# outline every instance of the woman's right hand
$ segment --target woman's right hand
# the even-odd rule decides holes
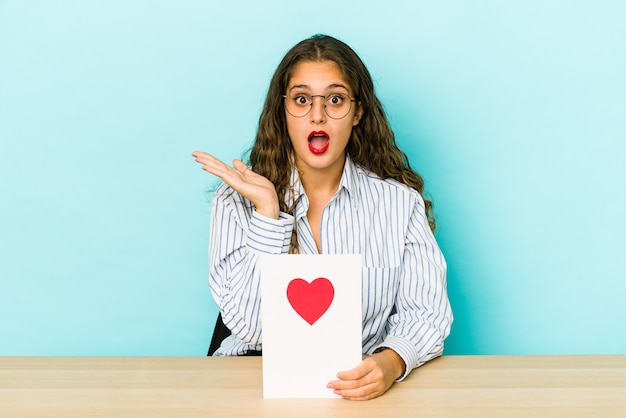
[[[258,213],[267,217],[275,219],[279,219],[279,206],[277,194],[274,185],[266,178],[256,173],[239,160],[233,160],[233,168],[208,153],[196,151],[192,153],[195,161],[203,165],[202,169],[220,178],[232,188],[254,204]]]

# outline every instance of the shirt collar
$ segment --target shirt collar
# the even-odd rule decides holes
[[[346,159],[342,176],[340,183],[339,189],[345,189],[348,194],[352,207],[356,210],[359,206],[359,195],[357,183],[357,166],[352,161],[348,154],[346,155]]]

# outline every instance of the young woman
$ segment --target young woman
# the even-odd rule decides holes
[[[233,168],[204,152],[192,153],[203,169],[221,178],[224,182],[215,193],[211,218],[210,287],[225,323],[233,334],[223,342],[215,355],[244,355],[249,351],[261,349],[259,272],[256,267],[257,257],[261,253],[362,254],[364,262],[362,277],[363,301],[363,362],[354,369],[340,372],[327,386],[344,398],[358,400],[373,398],[382,394],[396,381],[404,379],[411,370],[440,355],[452,321],[452,314],[446,292],[446,263],[433,235],[435,226],[431,202],[423,198],[423,180],[410,166],[406,156],[398,147],[381,104],[375,94],[371,76],[357,54],[343,42],[329,36],[317,35],[296,44],[283,58],[271,81],[248,164],[234,159]]]

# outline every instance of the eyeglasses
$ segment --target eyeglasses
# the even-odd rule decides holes
[[[341,119],[348,115],[351,109],[352,105],[357,100],[351,98],[347,95],[342,93],[333,93],[326,95],[310,95],[302,93],[294,93],[282,96],[285,100],[285,107],[288,113],[297,118],[305,117],[311,110],[313,106],[313,98],[320,97],[323,99],[323,107],[326,114],[333,119]]]

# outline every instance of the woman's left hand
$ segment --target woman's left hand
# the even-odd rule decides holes
[[[339,380],[335,380],[328,383],[327,387],[333,389],[335,394],[337,394],[348,400],[368,400],[379,396],[386,392],[393,384],[404,372],[405,364],[401,357],[394,351],[390,349],[387,349],[364,358],[362,362],[355,368],[350,370],[339,372],[337,376]]]

